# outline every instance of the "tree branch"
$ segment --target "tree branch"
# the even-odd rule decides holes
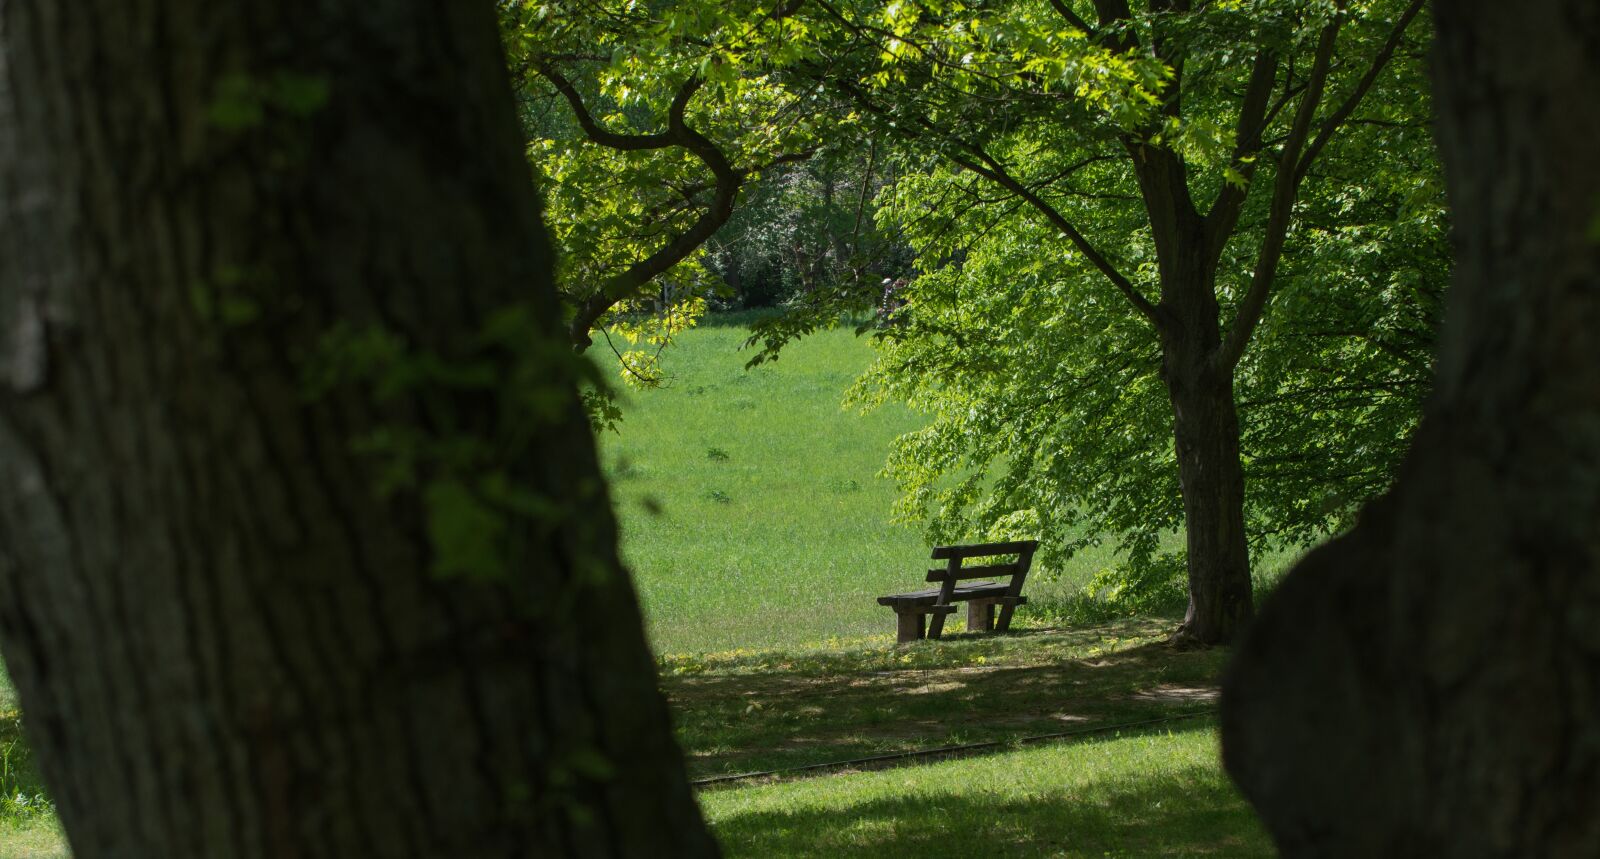
[[[594,119],[574,85],[550,65],[542,63],[535,67],[536,71],[545,78],[565,97],[572,109],[581,129],[592,142],[622,151],[636,151],[668,148],[676,144],[667,132],[645,135],[614,133],[604,128]],[[693,94],[692,90],[682,97],[684,102]]]
[[[979,146],[955,136],[923,116],[916,116],[916,120],[921,127],[967,153],[970,157],[951,154],[946,156],[955,164],[1008,190],[1026,202],[1060,230],[1097,270],[1103,274],[1151,324],[1159,328],[1161,316],[1157,308],[1058,210],[1006,170],[1004,166]],[[851,83],[840,80],[831,82],[868,112],[885,119],[893,118],[888,110],[874,102]],[[916,139],[912,132],[897,124],[891,124],[898,134]]]
[[[738,192],[749,175],[782,164],[805,160],[814,154],[814,148],[780,155],[762,164],[744,168],[735,168],[720,147],[688,124],[685,117],[689,103],[705,81],[693,75],[678,88],[669,107],[666,131],[649,134],[619,134],[602,127],[588,109],[576,87],[550,64],[541,62],[534,68],[567,99],[582,131],[591,142],[621,151],[643,151],[680,147],[690,152],[710,171],[713,180],[678,190],[687,203],[708,189],[714,193],[711,202],[689,227],[643,259],[603,281],[596,291],[578,304],[567,333],[577,351],[585,351],[593,342],[590,332],[597,320],[619,303],[637,295],[652,280],[686,259],[731,218]]]
[[[1214,370],[1231,372],[1242,356],[1266,306],[1291,219],[1299,183],[1296,167],[1325,88],[1340,25],[1337,18],[1323,28],[1316,51],[1311,71],[1288,136],[1279,155],[1270,207],[1262,245],[1248,291],[1240,303],[1226,337],[1211,358]]]
[[[1268,102],[1276,80],[1278,58],[1274,52],[1264,48],[1253,61],[1251,76],[1242,102],[1235,133],[1235,146],[1231,161],[1242,180],[1239,184],[1224,182],[1204,220],[1207,264],[1215,265],[1238,223],[1258,163],[1256,156],[1262,148],[1262,136],[1267,120]]]
[[[1157,328],[1161,326],[1161,316],[1158,310],[1062,213],[1006,171],[1002,165],[977,146],[967,148],[985,163],[981,166],[958,156],[951,156],[953,162],[1010,190],[1044,216],[1067,236],[1069,240],[1127,299],[1131,304]]]
[[[1308,147],[1295,168],[1297,182],[1303,178],[1311,164],[1332,136],[1358,106],[1392,57],[1410,23],[1419,13],[1427,0],[1412,0],[1397,22],[1387,41],[1375,57],[1373,62],[1350,95],[1322,124],[1316,137]]]
[[[1076,14],[1064,0],[1049,0],[1050,4],[1068,23],[1077,28],[1092,39],[1097,37],[1096,30],[1089,25],[1085,20]]]
[[[542,63],[536,69],[566,97],[581,128],[592,142],[618,150],[635,151],[682,147],[694,155],[711,171],[714,181],[714,196],[709,206],[686,230],[644,258],[602,282],[597,290],[579,304],[569,326],[569,337],[578,351],[585,351],[593,342],[589,332],[597,319],[620,302],[634,296],[653,279],[684,260],[716,232],[732,215],[734,203],[746,172],[735,169],[717,145],[688,125],[684,117],[689,103],[704,81],[693,75],[678,88],[668,109],[668,129],[649,135],[618,134],[601,127],[588,110],[576,88],[553,67]]]

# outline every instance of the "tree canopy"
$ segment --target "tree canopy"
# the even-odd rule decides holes
[[[880,330],[881,358],[853,392],[856,403],[906,400],[931,414],[931,426],[899,441],[886,468],[906,492],[898,510],[940,538],[1041,534],[1057,559],[1092,539],[1115,538],[1130,564],[1105,582],[1121,592],[1160,594],[1174,569],[1188,569],[1186,638],[1224,642],[1251,613],[1250,552],[1307,542],[1345,526],[1355,505],[1383,486],[1419,405],[1446,261],[1438,171],[1427,134],[1418,0],[1193,3],[1015,2],[795,0],[783,3],[638,4],[605,15],[582,4],[514,3],[522,57],[571,107],[535,143],[559,153],[550,175],[604,165],[629,177],[608,196],[575,181],[552,191],[558,225],[597,205],[595,227],[557,232],[569,252],[575,337],[620,300],[645,294],[640,276],[681,248],[675,272],[653,287],[663,307],[697,307],[686,295],[711,225],[731,219],[746,179],[783,160],[851,150],[895,171],[872,201],[877,229],[904,242],[910,255],[895,323]],[[765,323],[755,361],[772,358],[787,340],[883,297],[857,270],[834,288],[806,292],[787,317]],[[1163,554],[1162,536],[1185,526],[1186,548]]]

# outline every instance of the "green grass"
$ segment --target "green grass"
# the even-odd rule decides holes
[[[662,686],[672,704],[692,778],[777,769],[978,742],[1000,741],[1115,725],[1212,709],[1216,693],[1214,681],[1226,655],[1220,651],[1174,651],[1159,644],[1171,625],[1162,621],[1125,621],[1091,628],[1027,632],[1005,636],[969,635],[893,648],[885,639],[810,650],[745,650],[713,655],[662,657]]]
[[[934,763],[910,762],[887,769],[711,787],[700,791],[702,808],[729,856],[935,856],[968,854],[1081,856],[1270,855],[1263,833],[1219,769],[1211,717],[1129,728],[1131,722],[1210,711],[1224,652],[1172,650],[1159,644],[1169,621],[1134,620],[1070,630],[1034,630],[1006,636],[966,635],[896,647],[884,636],[817,647],[738,650],[658,658],[664,689],[672,703],[692,778],[777,769],[884,754],[1115,726],[1121,731],[989,751],[978,756]],[[0,819],[0,859],[66,859],[68,852],[50,817]]]
[[[52,817],[44,816],[22,818],[0,818],[0,859],[70,859],[71,855],[59,826]]]
[[[729,856],[847,856],[1043,855],[1058,856],[1271,856],[1265,835],[1220,769],[1212,714],[1224,651],[1176,651],[1160,644],[1171,623],[1164,620],[1127,620],[1088,628],[1030,631],[1008,636],[967,635],[895,648],[885,638],[798,649],[741,649],[723,653],[660,657],[664,689],[672,702],[692,778],[767,771],[902,752],[1106,728],[1116,731],[983,751],[977,756],[935,763],[914,759],[883,770],[819,776],[793,772],[701,790],[701,806]],[[1192,713],[1202,717],[1136,727],[1129,724]]]
[[[701,794],[701,806],[729,857],[920,857],[973,855],[1095,857],[1205,856],[1246,857],[1274,855],[1268,839],[1218,767],[1216,734],[1204,723],[1154,732],[1037,747],[989,757]]]
[[[729,857],[1032,855],[1065,856],[1272,856],[1266,836],[1220,769],[1212,709],[1223,652],[1179,652],[1158,644],[1167,622],[1123,621],[1092,628],[1001,636],[966,636],[896,648],[874,641],[798,650],[752,650],[661,658],[664,687],[674,705],[692,777],[779,769],[869,756],[1096,728],[1121,729],[935,763],[905,762],[878,771],[816,776],[799,773],[704,788],[699,795],[702,808]],[[1204,716],[1133,728],[1128,723],[1197,712]]]
[[[747,371],[739,345],[749,333],[742,325],[719,325],[692,330],[663,356],[669,387],[630,394],[618,434],[604,434],[601,445],[622,525],[622,547],[640,590],[656,649],[667,652],[788,644],[882,631],[893,619],[873,598],[915,583],[918,562],[928,553],[916,531],[887,522],[894,491],[878,476],[890,439],[919,425],[904,409],[885,409],[862,417],[841,408],[842,392],[870,360],[870,346],[847,330],[828,331],[793,345],[778,362]]]
[[[888,521],[897,490],[880,473],[892,438],[922,426],[922,418],[893,404],[864,415],[842,408],[842,393],[871,361],[871,343],[847,327],[820,332],[787,347],[779,361],[746,371],[749,352],[738,349],[748,335],[747,316],[730,314],[687,332],[663,356],[667,387],[629,394],[619,432],[602,434],[602,455],[622,525],[622,546],[644,603],[655,650],[668,653],[797,645],[878,634],[892,628],[893,615],[874,601],[880,595],[921,587],[930,548],[917,528]],[[1108,548],[1082,552],[1063,570],[1036,570],[1026,590],[1039,607],[1064,603],[1113,558]]]
[[[45,789],[33,766],[31,754],[22,734],[22,717],[15,690],[1,665],[0,668],[0,844],[7,844],[11,840],[4,827],[8,825],[19,826],[49,819],[53,811],[45,797]],[[0,853],[0,859],[8,854]]]

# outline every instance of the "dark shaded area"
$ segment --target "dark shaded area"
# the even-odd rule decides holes
[[[1363,509],[1357,527],[1304,557],[1275,591],[1229,668],[1222,717],[1225,763],[1286,857],[1401,856],[1500,857],[1597,855],[1600,833],[1600,475],[1600,357],[1593,334],[1600,326],[1600,163],[1592,155],[1600,132],[1600,7],[1590,0],[1556,0],[1515,4],[1469,0],[1434,4],[1436,124],[1454,222],[1455,278],[1447,297],[1434,392],[1391,492]]]

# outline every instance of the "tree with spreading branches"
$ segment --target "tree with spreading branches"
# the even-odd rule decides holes
[[[911,469],[912,508],[925,509],[933,499],[959,509],[981,491],[985,478],[970,467],[1010,458],[1013,477],[1040,468],[1057,482],[1020,500],[1006,497],[1016,480],[998,485],[991,529],[1048,527],[1089,510],[1129,506],[1103,489],[1126,484],[1111,473],[1123,465],[1163,486],[1156,447],[1139,433],[1159,419],[1144,397],[1123,410],[1129,422],[1083,432],[1107,441],[1074,486],[1049,464],[1074,457],[1075,450],[1033,450],[1026,440],[1044,438],[1011,418],[1046,412],[1097,425],[1106,412],[1082,407],[1086,389],[1137,394],[1148,381],[1162,391],[1184,528],[1188,610],[1176,639],[1205,645],[1232,641],[1253,611],[1244,429],[1239,418],[1239,385],[1274,296],[1286,291],[1286,251],[1340,226],[1307,218],[1333,192],[1320,169],[1355,129],[1404,127],[1414,147],[1420,101],[1374,99],[1398,93],[1395,55],[1414,54],[1413,24],[1424,2],[1153,2],[1139,10],[1120,0],[985,5],[949,2],[876,4],[816,0],[804,6],[822,48],[789,71],[796,80],[814,82],[903,151],[939,166],[903,188],[895,216],[934,215],[916,237],[925,276],[909,293],[912,325],[877,377],[878,394],[921,399],[943,418],[901,452]],[[1066,362],[1024,327],[1000,325],[1009,340],[986,340],[984,322],[1033,311],[1088,346]],[[1008,401],[961,377],[967,367],[1032,368],[1034,386]],[[972,476],[939,499],[937,477],[965,472]],[[1152,548],[1154,527],[1135,527],[1136,549]],[[1171,522],[1158,499],[1142,508],[1153,522]],[[1412,304],[1427,331],[1426,287]],[[1407,384],[1400,401],[1415,404],[1418,387]]]

